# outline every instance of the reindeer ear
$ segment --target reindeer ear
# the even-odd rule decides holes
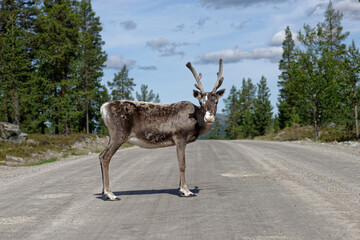
[[[201,97],[201,93],[199,91],[195,90],[193,90],[193,96],[199,100],[200,102]]]
[[[219,98],[222,97],[225,92],[225,89],[222,89],[216,92],[216,96]]]

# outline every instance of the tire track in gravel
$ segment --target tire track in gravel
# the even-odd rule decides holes
[[[319,214],[324,214],[326,218],[341,230],[346,229],[351,239],[360,239],[360,192],[358,188],[336,178],[324,174],[324,172],[320,172],[310,168],[309,165],[301,163],[304,158],[311,158],[316,159],[316,154],[322,155],[331,156],[340,152],[335,153],[328,149],[326,153],[322,151],[319,153],[305,146],[300,146],[284,143],[241,141],[228,142],[235,145],[257,162],[263,166],[271,172],[269,176],[285,188],[311,204],[315,208],[311,209]],[[300,148],[295,151],[299,156],[296,158],[287,154],[284,148]],[[339,168],[343,164],[339,159]],[[264,147],[270,151],[264,151]]]

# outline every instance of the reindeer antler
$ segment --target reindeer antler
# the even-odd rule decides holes
[[[190,62],[189,61],[186,65],[190,70],[194,76],[195,80],[196,80],[197,84],[195,84],[195,86],[199,91],[200,89],[200,93],[203,94],[205,93],[204,88],[203,90],[202,84],[200,80],[202,78],[202,74],[200,72],[199,75],[197,73],[193,66],[192,66]]]
[[[224,79],[222,76],[223,70],[223,63],[221,57],[219,60],[219,72],[217,74],[217,81],[212,91],[213,94],[215,94],[217,89],[221,86]]]

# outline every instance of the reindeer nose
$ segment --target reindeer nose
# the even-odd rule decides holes
[[[215,116],[211,113],[208,111],[207,111],[204,117],[205,123],[213,123],[215,120]]]

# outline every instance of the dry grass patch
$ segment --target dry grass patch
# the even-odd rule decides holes
[[[109,139],[105,135],[87,134],[56,135],[48,134],[43,135],[41,134],[29,134],[28,138],[29,139],[21,143],[17,143],[0,141],[0,165],[23,166],[31,166],[55,161],[62,158],[66,158],[70,156],[86,155],[90,153],[100,153],[107,145]],[[129,144],[124,144],[121,148],[133,146]]]

